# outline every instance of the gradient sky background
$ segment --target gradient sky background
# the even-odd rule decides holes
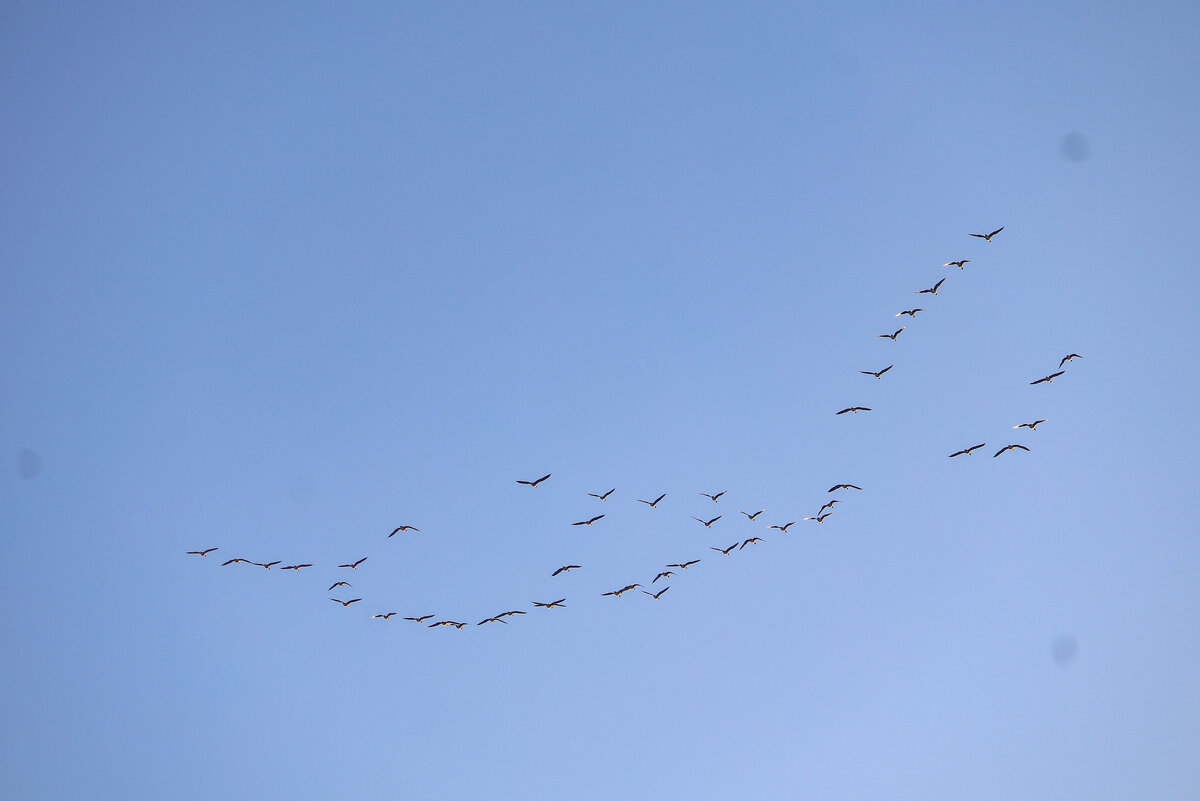
[[[0,20],[0,264],[0,416],[3,630],[0,796],[17,799],[615,799],[1193,799],[1200,782],[1200,567],[1197,408],[1200,8],[1193,3],[850,3],[813,8],[771,3],[583,3],[119,4],[9,2]],[[664,564],[699,557],[660,600],[601,592],[650,580]],[[784,536],[766,527],[811,515],[831,496],[845,499],[823,526],[802,520]],[[316,564],[298,574],[220,563],[230,557]],[[473,624],[460,631],[398,620],[428,613]],[[1082,354],[1053,385],[1029,386],[1072,351]],[[894,343],[880,338],[913,305],[926,308]],[[758,535],[765,541],[724,557],[708,549]],[[473,625],[506,609],[528,610],[505,625]],[[982,441],[989,446],[966,459],[946,455]],[[325,590],[348,573],[353,595]],[[966,236],[1006,226],[991,244]],[[938,297],[913,295],[947,275]],[[514,480],[554,475],[533,491]],[[1012,441],[1033,450],[990,457]],[[896,364],[879,382],[858,373]],[[357,572],[333,566],[368,555]],[[422,532],[385,537],[402,522]],[[564,610],[531,607],[566,596]],[[365,599],[346,610],[327,597]]]

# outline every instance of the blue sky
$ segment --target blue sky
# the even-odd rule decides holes
[[[471,4],[396,2],[338,5],[8,3],[0,30],[0,265],[0,453],[0,584],[5,589],[1,795],[16,798],[323,798],[1191,799],[1200,780],[1197,494],[1198,181],[1197,10],[1192,4],[852,4],[807,8],[765,3]],[[661,598],[600,595],[698,557]],[[296,574],[221,563],[231,557],[316,565]],[[1071,352],[1082,354],[1054,384],[1029,386]],[[425,614],[472,623],[461,631],[398,620]],[[843,501],[823,525],[803,520],[833,496]],[[710,549],[755,536],[764,541],[724,556]],[[353,596],[325,591],[349,573]],[[511,608],[510,624],[473,625]],[[967,236],[1006,227],[990,244]],[[937,297],[913,294],[946,277]],[[535,490],[515,482],[553,473]],[[1032,448],[991,458],[1009,442]],[[1011,427],[1046,417],[1035,433]]]

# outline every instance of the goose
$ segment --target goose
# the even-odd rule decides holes
[[[547,603],[537,602],[532,602],[535,607],[546,608],[548,609],[557,607],[562,608],[565,606],[565,598],[556,601]]]
[[[954,266],[960,269],[964,269],[966,263],[971,263],[972,260],[968,259],[963,259],[963,260],[948,262],[943,264],[942,266]]]
[[[779,530],[786,533],[789,528],[794,525],[796,521],[792,521],[783,525],[773,525],[768,528]]]
[[[655,600],[659,600],[666,591],[670,589],[669,585],[664,587],[664,588],[655,594],[645,590],[640,590],[644,593],[650,596]]]
[[[907,327],[903,326],[891,334],[881,334],[877,336],[880,338],[887,338],[895,342],[900,333]]]
[[[220,549],[217,547],[212,547],[207,549],[198,551],[191,551],[187,552],[187,555],[198,555],[202,557],[206,557],[210,553],[214,551]]]
[[[343,568],[347,568],[356,570],[359,565],[366,561],[368,557],[364,557],[352,563],[339,565],[336,567]]]
[[[614,488],[602,494],[590,493],[587,494],[591,497],[597,498],[602,501],[606,501],[609,496],[616,490]]]
[[[871,408],[865,407],[854,406],[843,409],[835,414],[839,415],[849,413],[854,413],[856,414],[861,411],[871,411]]]
[[[895,317],[906,315],[915,318],[916,314],[925,310],[922,308],[913,308],[915,309],[906,310],[896,314]]]
[[[666,492],[654,500],[653,502],[640,499],[637,499],[638,501],[651,507],[651,508],[655,508],[659,502],[665,498]]]
[[[1030,385],[1036,385],[1042,383],[1052,383],[1053,379],[1062,375],[1066,372],[1061,370],[1030,383]]]
[[[718,501],[718,499],[726,493],[724,490],[714,495],[712,495],[705,493],[698,493],[702,495],[702,496],[710,498],[714,503]]]
[[[762,541],[760,537],[751,537],[742,542],[739,550],[743,549],[746,545],[751,544],[756,544]]]
[[[1077,358],[1083,358],[1081,355],[1073,353],[1064,356],[1060,363],[1059,368],[1062,368],[1064,364]]]
[[[850,484],[837,484],[826,491],[831,493],[838,490],[845,489],[852,489],[861,491],[863,489],[858,486]]]
[[[393,537],[397,533],[402,532],[406,532],[411,531],[418,532],[421,530],[411,525],[401,525],[396,528],[389,534],[386,536],[389,538]]]
[[[921,290],[914,292],[917,294],[928,294],[937,295],[937,291],[946,279],[944,277],[937,282],[936,282],[934,286],[928,289]]]
[[[1006,451],[1018,449],[1029,451],[1030,449],[1025,446],[1017,444],[1011,444],[1001,449],[994,454],[993,458],[997,457]]]
[[[879,380],[882,376],[882,375],[889,371],[895,365],[890,365],[878,371],[859,371],[860,373],[873,376]]]
[[[978,234],[974,233],[968,234],[971,236],[984,239],[985,241],[990,242],[992,238],[997,234],[1004,230],[1003,226],[995,230],[988,234]]]
[[[566,565],[559,568],[552,573],[552,578],[562,573],[566,573],[573,569],[578,569],[582,567],[579,565]]]
[[[348,609],[351,604],[361,601],[362,599],[360,598],[347,601],[343,601],[335,598],[330,598],[330,600],[341,604]]]
[[[571,524],[573,526],[581,526],[583,525],[590,526],[600,519],[606,516],[602,514],[594,517],[588,520],[576,522]]]
[[[738,547],[739,543],[737,541],[727,548],[722,549],[722,548],[710,546],[710,550],[713,550],[721,553],[724,555],[728,556],[732,551]]]
[[[1036,427],[1042,423],[1046,422],[1048,421],[1044,419],[1040,419],[1030,423],[1024,423],[1013,426],[1014,429],[1023,428],[1027,428],[1031,430],[1036,430]]]
[[[749,520],[753,521],[760,515],[765,511],[765,509],[761,509],[753,514],[750,514],[741,510],[737,510],[742,514],[745,515]]]
[[[702,560],[697,559],[695,560],[691,560],[684,563],[672,564],[665,565],[669,568],[673,567],[682,569],[686,570],[690,566],[695,564]]]
[[[974,451],[985,446],[986,442],[950,454],[949,458],[953,458],[962,455],[970,455]]]
[[[533,481],[519,480],[518,479],[516,483],[533,487],[536,487],[551,476],[551,474],[547,474]]]
[[[723,516],[719,515],[717,516],[707,522],[699,518],[695,517],[691,518],[702,523],[706,528],[710,528],[712,524],[719,520]]]

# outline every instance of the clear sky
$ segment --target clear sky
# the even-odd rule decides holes
[[[1200,782],[1200,568],[1197,407],[1200,7],[1193,3],[397,3],[6,3],[0,15],[0,456],[2,685],[0,796],[15,799],[542,799],[1193,799]],[[400,620],[425,614],[471,624],[461,630]],[[823,524],[805,520],[833,497],[841,501]],[[668,593],[602,596],[629,583]],[[1029,385],[1078,352],[1052,384]],[[652,583],[667,563],[702,562]],[[282,561],[271,570],[223,561]]]

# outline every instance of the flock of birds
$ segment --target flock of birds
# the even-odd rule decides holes
[[[637,591],[658,602],[672,587],[666,582],[702,562],[700,557],[663,565],[645,584],[636,582],[602,593],[601,597],[621,598],[624,594]],[[527,610],[513,609],[490,615],[474,624],[447,618],[439,619],[432,613],[410,615],[401,618],[430,628],[454,628],[460,630],[470,625],[481,626],[494,623],[507,624],[511,618],[528,614]],[[813,514],[799,519],[771,524],[765,529],[785,534],[800,521],[823,523],[833,515],[843,498],[831,498]],[[726,557],[765,541],[762,536],[738,536],[732,544],[708,546],[710,550]],[[1079,353],[1069,353],[1061,358],[1056,371],[1030,382],[1032,386],[1051,383],[1064,374],[1067,363],[1083,358]],[[259,567],[268,570],[282,564],[282,560],[259,562],[237,556],[221,562],[221,566],[243,565]],[[568,598],[564,597],[549,601],[531,601],[532,608],[548,610],[565,608]],[[607,517],[604,513],[587,516],[569,525],[576,527],[592,527]],[[863,487],[848,483],[838,483],[828,488],[827,493],[861,492]],[[726,514],[718,514],[710,518],[691,515],[692,519],[710,531]],[[516,483],[535,490],[553,476],[548,473],[535,479],[519,479]],[[411,524],[401,524],[385,535],[390,539],[397,534],[420,533],[421,529]],[[336,565],[333,569],[357,571],[369,558],[363,557]],[[579,564],[565,564],[549,573],[552,579],[584,568]],[[1029,446],[1011,442],[993,453],[993,459],[1009,451],[1030,451]],[[668,495],[662,493],[652,499],[634,498],[636,502],[656,510]],[[950,453],[949,458],[968,456],[988,445],[984,442]],[[329,595],[329,599],[347,609],[364,601],[362,597],[345,599]],[[862,374],[881,380],[896,365],[892,364],[878,370],[860,370]],[[1014,425],[1012,429],[1028,429],[1031,433],[1048,420],[1039,419]],[[314,564],[298,562],[277,568],[282,571],[299,571],[314,568]],[[766,509],[749,512],[738,509],[736,513],[744,516],[749,523],[756,523]],[[615,487],[604,492],[586,493],[590,497],[606,503],[616,491]],[[841,415],[873,411],[868,406],[850,406],[835,413]],[[947,279],[943,277],[931,287],[915,293],[935,296]],[[727,492],[697,493],[715,504],[719,504]],[[331,583],[326,592],[354,587],[348,581],[339,579]],[[907,326],[877,336],[895,342]],[[204,558],[219,550],[216,546],[186,553]],[[374,613],[371,618],[389,621],[400,613],[394,611]],[[987,242],[1003,231],[1003,226],[987,234],[969,234]],[[971,259],[961,259],[941,265],[964,269]],[[895,314],[912,318],[925,309],[913,308]]]

